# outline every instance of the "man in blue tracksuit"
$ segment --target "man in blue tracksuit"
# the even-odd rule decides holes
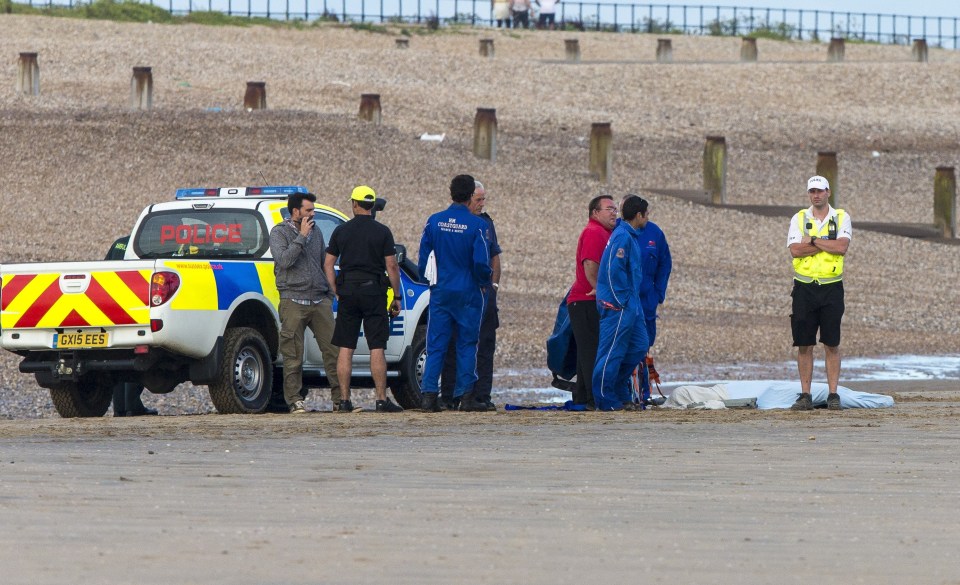
[[[637,230],[637,237],[642,258],[643,280],[638,290],[647,328],[649,347],[654,345],[657,332],[657,307],[664,302],[668,282],[672,267],[672,260],[668,244],[661,228],[649,220],[651,210],[648,201],[641,199],[640,206],[642,219]],[[645,361],[641,360],[639,365],[642,369],[640,378],[643,399],[649,398],[650,394],[649,374]]]
[[[635,409],[630,384],[630,376],[648,350],[648,334],[639,295],[643,280],[642,256],[638,242],[638,230],[644,219],[640,212],[642,199],[630,194],[621,205],[621,217],[604,250],[599,267],[596,290],[598,311],[600,315],[600,336],[592,383],[594,399],[597,410]]]
[[[450,190],[452,203],[447,210],[433,214],[426,222],[419,246],[419,270],[421,275],[431,283],[426,348],[427,353],[422,385],[422,411],[435,412],[440,410],[438,402],[439,382],[445,355],[452,333],[456,330],[457,373],[453,396],[460,401],[460,411],[487,411],[486,404],[477,400],[473,387],[478,378],[476,364],[480,326],[484,312],[483,288],[491,285],[491,267],[485,234],[488,228],[487,221],[473,214],[467,206],[475,189],[475,179],[469,175],[459,175],[451,181]]]

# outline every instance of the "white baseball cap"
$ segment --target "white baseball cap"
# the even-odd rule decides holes
[[[814,176],[808,179],[807,187],[808,191],[811,189],[816,189],[829,190],[829,183],[826,178],[819,176]]]

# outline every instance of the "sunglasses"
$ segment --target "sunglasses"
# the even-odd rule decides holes
[[[825,189],[811,188],[812,189],[808,189],[808,193],[818,193],[825,192]]]

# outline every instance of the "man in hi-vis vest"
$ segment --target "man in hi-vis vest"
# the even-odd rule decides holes
[[[827,409],[841,410],[840,398],[837,392],[841,362],[839,351],[841,321],[844,311],[844,294],[842,278],[844,260],[852,235],[851,219],[843,209],[834,209],[829,203],[830,190],[828,181],[824,177],[814,176],[807,181],[807,189],[811,204],[810,208],[801,210],[791,219],[788,235],[787,244],[793,259],[794,279],[791,320],[793,345],[798,347],[798,368],[801,386],[801,393],[792,410],[812,410],[811,385],[813,369],[813,348],[817,342],[816,337],[818,329],[825,348],[825,360],[828,388]]]

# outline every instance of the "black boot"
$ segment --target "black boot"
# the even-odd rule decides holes
[[[136,383],[128,382],[124,384],[124,389],[126,400],[126,416],[143,416],[158,415],[158,411],[144,406],[141,399],[141,394],[143,390],[142,386]]]
[[[451,397],[445,397],[441,394],[439,398],[438,404],[442,410],[458,410],[459,400]]]
[[[460,401],[459,410],[466,412],[487,412],[487,405],[476,398],[474,391],[470,391],[461,396]]]
[[[123,382],[118,382],[112,387],[113,397],[113,408],[115,417],[122,417],[126,416],[126,396]]]
[[[421,411],[426,412],[442,412],[438,400],[438,393],[433,392],[431,393],[422,393],[421,406]]]

